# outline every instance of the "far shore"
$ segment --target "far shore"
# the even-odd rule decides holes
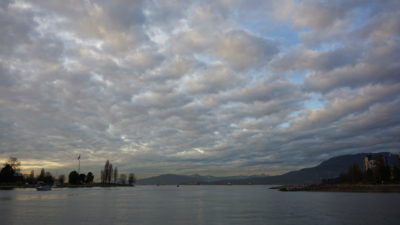
[[[277,189],[281,191],[300,191],[323,192],[400,192],[400,184],[384,184],[380,185],[362,184],[320,184],[316,185],[291,185],[275,186],[270,189]]]
[[[68,184],[62,185],[54,185],[50,187],[54,188],[82,188],[101,187],[132,187],[135,185],[123,184],[107,184],[93,183],[95,184],[91,184],[73,185]],[[2,185],[0,186],[0,190],[9,190],[17,188],[36,188],[39,186],[37,185],[33,185],[27,184],[29,185]]]

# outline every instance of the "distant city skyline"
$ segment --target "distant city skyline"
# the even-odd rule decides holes
[[[310,0],[257,1],[253,0],[199,0],[187,1],[135,0],[131,1],[81,0],[58,1],[42,0],[4,0],[0,5],[0,164],[10,157],[17,157],[22,164],[23,171],[46,169],[54,174],[65,174],[78,167],[77,157],[81,155],[81,172],[92,171],[97,177],[107,159],[122,173],[134,172],[139,178],[168,173],[224,176],[254,174],[274,175],[314,165],[333,156],[366,152],[400,152],[400,2],[396,0],[379,1],[341,0],[328,1]]]

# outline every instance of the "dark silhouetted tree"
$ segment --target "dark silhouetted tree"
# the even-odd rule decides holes
[[[92,172],[89,172],[86,176],[86,183],[88,184],[92,184],[94,179],[94,176]]]
[[[78,173],[76,172],[78,171],[73,170],[75,171],[71,171],[68,178],[69,178],[69,184],[76,185],[80,183],[80,178]]]
[[[16,157],[11,157],[7,160],[6,164],[9,164],[13,169],[15,174],[16,173],[20,173],[20,168],[21,164]]]
[[[130,185],[134,185],[136,182],[136,178],[134,173],[130,173],[129,175],[128,182]]]
[[[29,175],[26,179],[26,182],[30,184],[35,184],[36,182],[36,180],[34,176],[34,170],[31,170],[30,174]]]
[[[112,179],[113,171],[112,163],[111,165],[109,161],[110,160],[107,160],[104,167],[104,170],[101,171],[101,182],[104,184],[110,184]]]
[[[127,176],[125,174],[121,174],[119,180],[120,184],[126,185],[124,184],[126,184]]]
[[[362,181],[363,175],[361,170],[358,165],[359,164],[353,163],[348,169],[347,176],[348,174],[349,183],[358,183]]]
[[[42,181],[46,184],[49,185],[53,185],[54,183],[54,178],[51,174],[50,172],[46,172]]]
[[[82,173],[83,174],[79,174],[79,184],[85,184],[86,182],[86,175]]]
[[[60,185],[64,185],[65,181],[65,175],[61,174],[63,175],[59,175],[58,180],[58,181]]]
[[[45,169],[43,168],[42,168],[38,177],[37,178],[38,181],[44,182],[45,173]]]
[[[11,165],[9,164],[7,164],[1,169],[0,174],[0,183],[14,183],[15,181],[15,175],[14,177],[15,172]]]
[[[108,177],[107,182],[109,184],[111,184],[113,173],[113,165],[110,163],[109,165],[107,175],[108,173],[107,179]]]
[[[116,166],[114,170],[114,176],[113,174],[114,180],[114,181],[112,182],[117,183],[118,177],[118,170]]]
[[[101,173],[100,177],[101,175],[100,179],[101,177],[101,183],[104,184],[105,184],[105,179],[106,181],[105,176],[105,171],[103,170],[102,169]]]

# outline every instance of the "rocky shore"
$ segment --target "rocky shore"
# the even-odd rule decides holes
[[[400,192],[400,184],[390,184],[378,185],[356,184],[320,184],[318,185],[288,185],[272,187],[271,189],[277,189],[281,191],[319,191],[340,192]]]

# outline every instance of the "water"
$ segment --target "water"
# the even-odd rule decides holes
[[[321,192],[282,192],[268,189],[268,186],[183,186],[179,187],[171,186],[138,186],[136,187],[110,188],[98,188],[54,189],[48,192],[39,192],[33,189],[19,189],[8,191],[0,191],[0,223],[9,225],[18,224],[62,225],[67,224],[97,224],[180,225],[203,224],[207,225],[218,224],[225,225],[246,224],[250,225],[269,224],[273,225],[288,224],[314,224],[319,225],[348,224],[354,225],[399,224],[400,212],[398,206],[400,199],[400,193],[343,193]]]

